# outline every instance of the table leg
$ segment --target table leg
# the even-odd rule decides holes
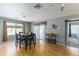
[[[27,48],[27,40],[25,40],[25,51]]]
[[[29,43],[30,43],[30,50],[31,48],[31,39]]]

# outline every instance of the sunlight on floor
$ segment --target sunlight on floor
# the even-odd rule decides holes
[[[79,56],[79,48],[69,47],[66,48],[68,49],[70,53],[74,54],[78,54]]]
[[[11,43],[7,45],[6,50],[6,55],[15,55],[16,53],[16,48],[14,44],[15,43]]]
[[[45,44],[41,44],[45,42],[41,40],[40,40],[40,52],[43,52],[45,49]]]

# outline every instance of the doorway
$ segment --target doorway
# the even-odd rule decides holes
[[[66,38],[67,42],[66,40],[67,45],[72,47],[79,48],[79,21],[70,21],[72,22],[67,22],[66,26],[67,24],[67,33]]]

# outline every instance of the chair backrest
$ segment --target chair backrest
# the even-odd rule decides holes
[[[24,35],[24,32],[19,32],[20,35]]]
[[[16,38],[17,40],[19,36],[16,32]]]
[[[24,32],[19,32],[19,36],[22,37],[24,34]]]

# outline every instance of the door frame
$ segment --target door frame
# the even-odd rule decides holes
[[[65,20],[65,45],[67,45],[67,23],[70,22],[79,21],[79,19],[75,20]]]

